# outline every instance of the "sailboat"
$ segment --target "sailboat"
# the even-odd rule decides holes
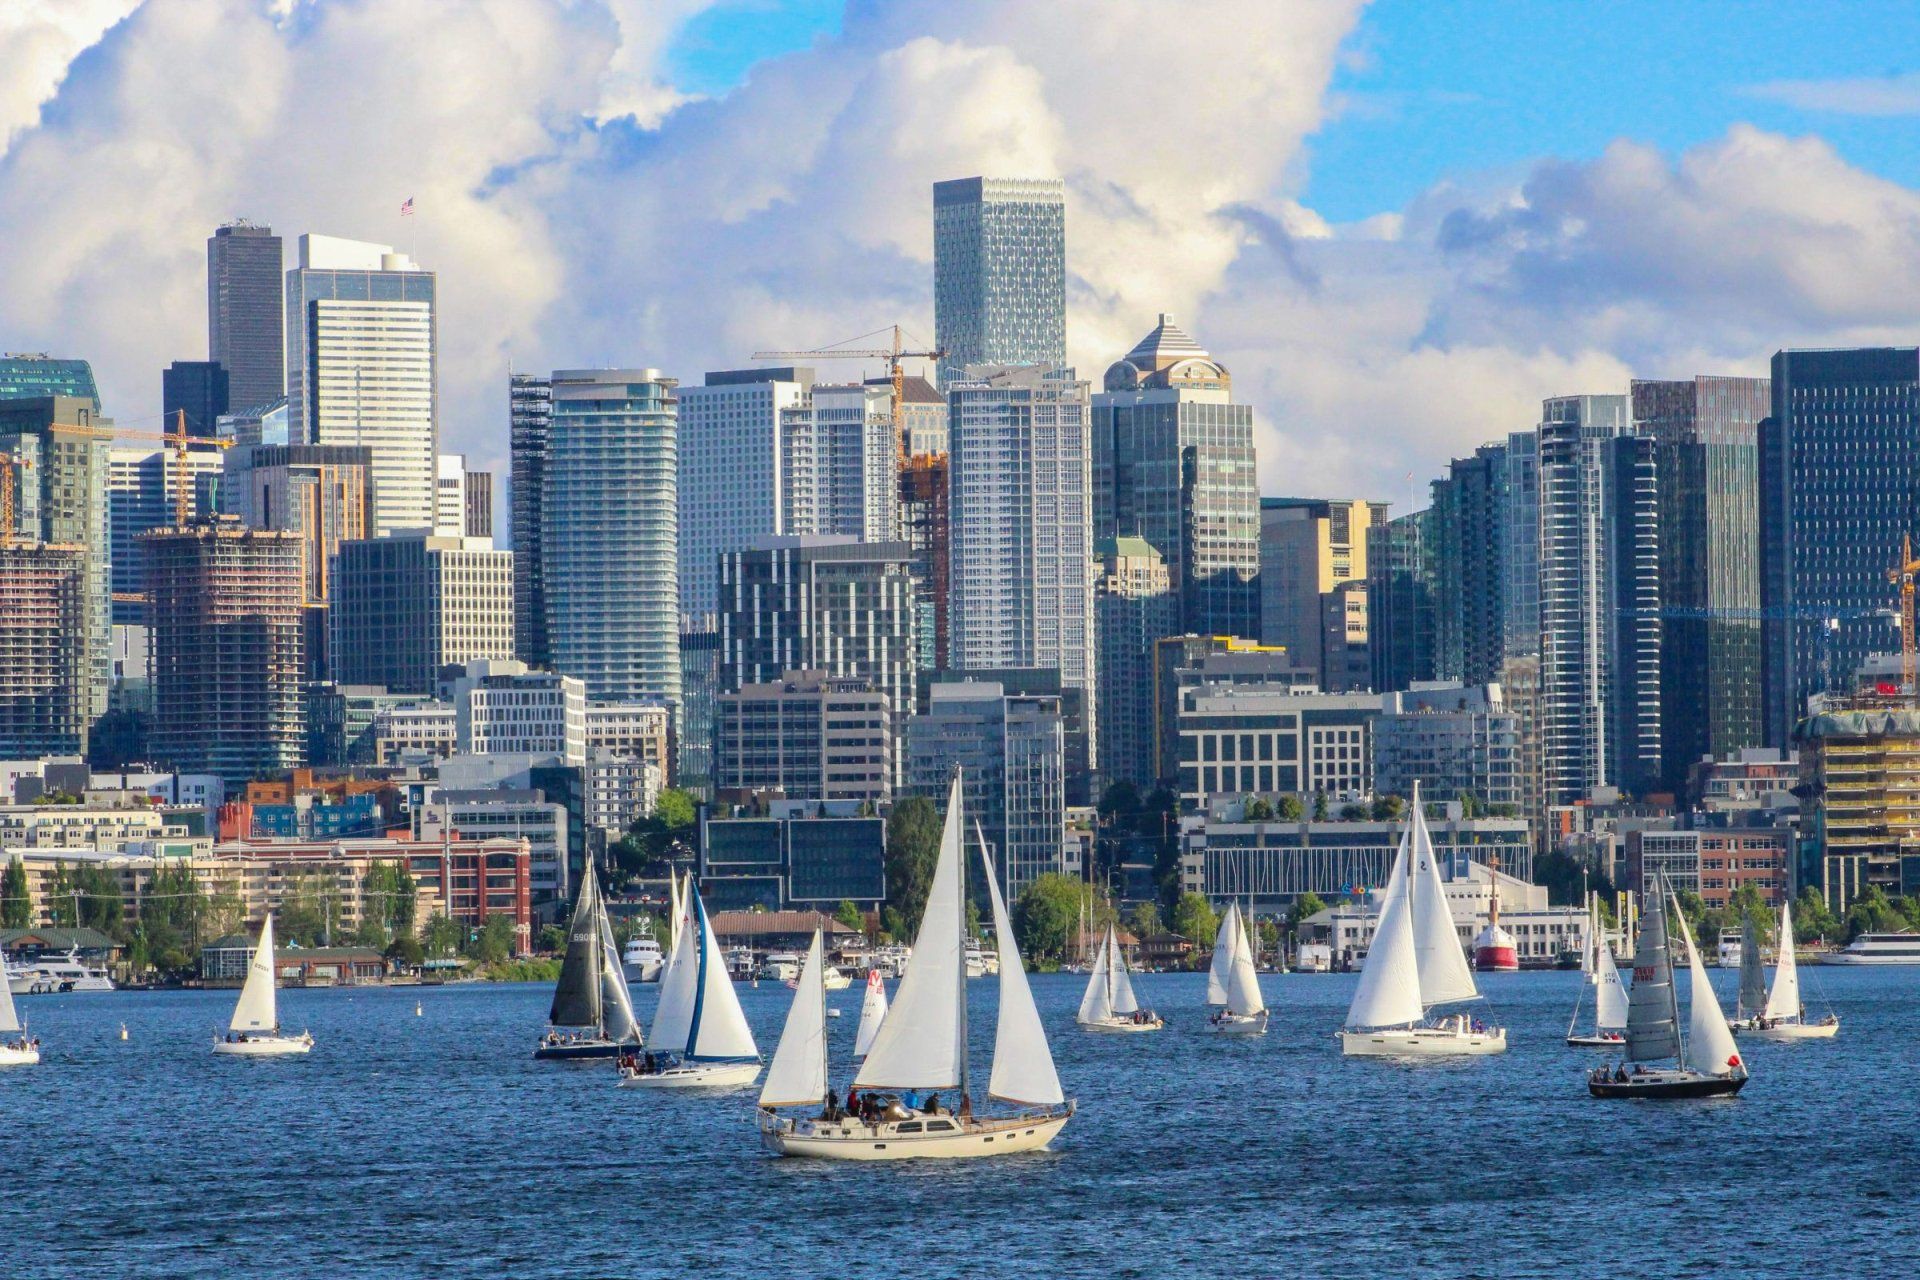
[[[1115,927],[1108,925],[1100,951],[1092,960],[1092,973],[1077,1014],[1077,1024],[1087,1031],[1128,1033],[1157,1031],[1164,1027],[1164,1021],[1152,1010],[1140,1008],[1133,990],[1127,965],[1119,944]]]
[[[759,1104],[762,1144],[778,1155],[859,1161],[996,1156],[1043,1149],[1075,1113],[1062,1091],[985,843],[981,845],[1000,963],[998,1017],[988,1096],[1017,1108],[1010,1113],[984,1117],[974,1114],[969,1080],[966,975],[966,902],[961,787],[957,772],[950,791],[939,854],[909,968],[848,1096],[862,1095],[866,1118],[831,1104],[818,944],[809,957]],[[933,1092],[922,1109],[910,1112],[897,1095],[904,1091]],[[811,1116],[782,1116],[777,1108],[818,1106],[829,1104]]]
[[[1506,1028],[1489,1026],[1462,1012],[1434,1018],[1435,1007],[1480,999],[1446,900],[1416,784],[1411,804],[1412,816],[1397,851],[1366,960],[1341,1036],[1342,1052],[1350,1056],[1446,1056],[1498,1054],[1507,1050]]]
[[[274,951],[273,917],[270,912],[264,919],[254,953],[226,1035],[214,1038],[214,1052],[222,1055],[261,1057],[303,1055],[312,1049],[315,1040],[306,1030],[297,1036],[283,1034],[278,1021]]]
[[[876,967],[869,970],[862,1006],[861,1019],[857,1030],[854,1053],[856,1058],[864,1058],[869,1052],[887,1013],[887,999],[880,970]]]
[[[19,1018],[7,978],[4,961],[0,959],[0,1067],[32,1065],[40,1061],[39,1039],[29,1035]]]
[[[1208,981],[1208,1004],[1223,1006],[1209,1018],[1209,1029],[1224,1035],[1263,1035],[1267,1027],[1267,1010],[1260,992],[1250,944],[1236,903],[1231,903],[1217,933]]]
[[[588,860],[569,926],[568,945],[550,1009],[549,1028],[534,1051],[537,1059],[564,1060],[613,1058],[639,1050],[643,1042],[593,864]]]
[[[1596,1097],[1694,1098],[1738,1093],[1749,1077],[1685,921],[1663,878],[1645,903],[1637,939],[1623,1063],[1611,1072],[1603,1065],[1588,1077],[1590,1093]],[[1670,906],[1688,957],[1691,976],[1688,1032],[1681,1036],[1667,914]],[[1674,1059],[1675,1067],[1648,1069],[1642,1064]],[[1625,1068],[1625,1061],[1637,1064],[1630,1074]]]
[[[690,873],[682,899],[685,914],[675,947],[668,958],[650,1036],[652,1051],[621,1067],[619,1084],[625,1087],[664,1088],[732,1088],[751,1084],[759,1075],[762,1064],[723,953]]]
[[[1624,1047],[1624,1033],[1628,1016],[1628,1001],[1620,978],[1619,969],[1602,929],[1597,907],[1590,904],[1588,942],[1582,956],[1586,984],[1594,987],[1594,1024],[1591,1033],[1576,1032],[1584,997],[1578,999],[1566,1036],[1568,1046],[1610,1048]]]
[[[1778,950],[1772,987],[1757,999],[1762,983],[1757,945],[1749,919],[1743,957],[1739,1012],[1741,1016],[1732,1026],[1737,1034],[1775,1040],[1830,1038],[1836,1036],[1840,1020],[1830,1010],[1823,1019],[1809,1021],[1803,1001],[1793,944],[1794,936],[1789,903],[1782,901]],[[1752,978],[1748,973],[1747,954],[1754,955]]]

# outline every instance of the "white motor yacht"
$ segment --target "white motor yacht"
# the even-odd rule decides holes
[[[1901,932],[1897,933],[1864,933],[1855,938],[1845,949],[1821,956],[1821,964],[1920,965],[1920,934]]]
[[[102,992],[115,990],[115,985],[104,968],[90,967],[81,960],[76,949],[62,956],[44,955],[37,960],[19,962],[9,973],[8,982],[12,994],[18,995],[69,992]]]
[[[658,941],[649,933],[634,937],[627,943],[622,956],[622,968],[628,982],[649,983],[658,983],[665,961],[665,956]]]

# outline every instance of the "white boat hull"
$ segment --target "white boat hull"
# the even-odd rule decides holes
[[[1566,1042],[1569,1046],[1608,1049],[1623,1049],[1625,1044],[1624,1036],[1582,1035],[1567,1035]]]
[[[1403,1057],[1482,1056],[1504,1053],[1508,1047],[1505,1028],[1492,1028],[1485,1031],[1462,1031],[1450,1028],[1415,1027],[1370,1031],[1341,1031],[1340,1036],[1343,1054],[1347,1056]]]
[[[0,1044],[0,1068],[32,1065],[40,1063],[40,1051],[36,1045],[20,1043]]]
[[[1749,1024],[1733,1024],[1733,1030],[1738,1036],[1777,1041],[1833,1038],[1837,1033],[1839,1025],[1837,1021],[1818,1023],[1781,1023],[1762,1028]]]
[[[953,1116],[915,1116],[910,1119],[870,1125],[852,1118],[834,1121],[796,1120],[761,1113],[762,1144],[774,1155],[865,1162],[923,1159],[961,1159],[1012,1155],[1044,1149],[1072,1117],[1072,1108],[1040,1116],[1022,1116],[962,1121]],[[926,1124],[944,1122],[953,1126],[950,1131],[925,1132]]]
[[[623,975],[629,983],[658,983],[665,966],[664,960],[640,962],[623,962]]]
[[[304,1055],[310,1052],[315,1042],[309,1033],[298,1036],[255,1036],[241,1040],[215,1039],[213,1051],[218,1055],[247,1057],[270,1057]]]
[[[1157,1017],[1145,1022],[1135,1022],[1128,1018],[1116,1017],[1104,1020],[1077,1021],[1078,1027],[1084,1031],[1099,1033],[1129,1034],[1161,1031],[1164,1027],[1164,1021]]]
[[[749,1086],[756,1080],[761,1070],[761,1065],[758,1061],[739,1063],[701,1063],[677,1065],[664,1070],[645,1074],[622,1067],[618,1084],[622,1087],[664,1089],[729,1089]]]
[[[1817,962],[1824,965],[1884,965],[1907,966],[1920,965],[1920,955],[1902,954],[1881,954],[1839,951],[1824,953]]]
[[[1210,1018],[1208,1023],[1210,1031],[1225,1036],[1262,1036],[1267,1032],[1268,1012],[1264,1010],[1257,1014],[1244,1016],[1221,1013]]]

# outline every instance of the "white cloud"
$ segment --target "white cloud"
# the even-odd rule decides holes
[[[0,155],[4,155],[12,138],[38,121],[42,105],[54,95],[76,56],[96,42],[110,27],[131,12],[141,0],[10,0],[0,7],[0,87]]]
[[[1904,72],[1881,76],[1804,80],[1778,80],[1750,86],[1743,91],[1746,96],[1779,102],[1808,111],[1865,116],[1901,116],[1920,115],[1920,72]]]

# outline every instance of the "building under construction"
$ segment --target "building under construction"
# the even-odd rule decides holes
[[[907,459],[899,478],[900,523],[904,540],[910,545],[915,584],[921,670],[930,671],[947,666],[948,638],[948,564],[949,542],[948,494],[949,466],[946,452],[915,455]]]
[[[305,539],[299,532],[246,529],[230,519],[143,534],[152,624],[154,717],[149,745],[154,758],[179,771],[212,773],[237,782],[279,772],[300,764],[305,744],[303,588]]]
[[[87,548],[78,545],[13,542],[0,536],[0,759],[30,759],[79,754],[85,751],[90,720],[86,700],[88,665],[86,594]]]

